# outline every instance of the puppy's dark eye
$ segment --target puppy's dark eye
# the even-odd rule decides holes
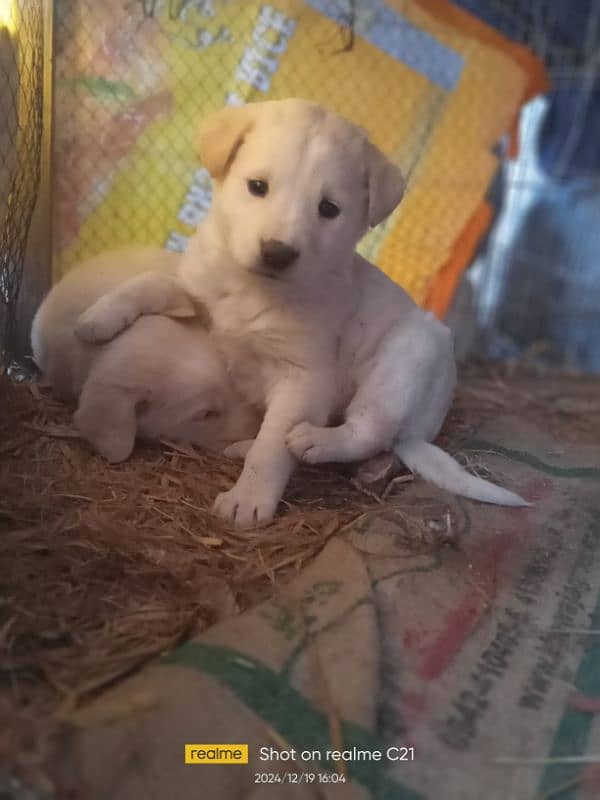
[[[258,197],[263,197],[267,195],[269,188],[268,182],[263,180],[257,179],[250,179],[247,183],[248,189],[251,194]]]
[[[326,199],[322,199],[319,204],[318,208],[319,214],[322,218],[332,219],[338,216],[340,212],[340,208],[336,204],[331,201]]]

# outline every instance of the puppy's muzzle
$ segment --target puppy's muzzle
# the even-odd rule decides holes
[[[274,239],[270,239],[261,241],[261,256],[264,265],[270,269],[276,271],[280,271],[289,267],[299,256],[299,251],[284,242]]]

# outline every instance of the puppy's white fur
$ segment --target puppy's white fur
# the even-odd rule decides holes
[[[217,498],[215,511],[242,526],[271,520],[297,458],[311,463],[362,459],[393,447],[408,466],[432,482],[469,497],[509,505],[525,504],[518,496],[469,474],[431,442],[437,435],[451,403],[456,377],[450,332],[430,315],[422,312],[401,288],[354,252],[357,243],[369,226],[380,223],[400,201],[405,186],[401,173],[368,140],[363,131],[317,105],[302,100],[284,100],[224,109],[208,119],[200,134],[199,151],[215,182],[212,209],[199,227],[179,265],[177,274],[186,291],[206,304],[241,393],[251,401],[265,405],[264,421],[254,442],[241,448],[247,451],[242,475],[234,487]],[[78,334],[87,341],[107,340],[140,315],[156,310],[157,275],[150,272],[101,299],[79,319]],[[263,258],[261,244],[272,239],[282,242],[300,254],[287,268],[278,271]],[[318,211],[324,198],[341,209],[336,218],[323,218]],[[249,182],[259,180],[269,185],[265,196],[253,195]],[[172,303],[176,288],[171,286],[161,295],[164,307]],[[337,427],[326,427],[334,414],[342,412],[345,421]]]
[[[259,425],[258,415],[234,390],[230,383],[225,362],[206,330],[207,320],[173,278],[177,257],[160,249],[140,248],[104,254],[66,275],[51,291],[38,310],[31,330],[34,359],[48,381],[64,398],[80,398],[75,421],[82,434],[110,461],[117,462],[128,457],[133,448],[136,435],[145,439],[165,438],[195,443],[218,450],[242,438],[255,435]],[[87,344],[75,335],[75,324],[80,314],[93,303],[125,280],[150,267],[157,277],[155,287],[160,304],[165,284],[172,289],[172,303],[161,310],[172,317],[155,315],[140,317],[118,337],[105,344]]]

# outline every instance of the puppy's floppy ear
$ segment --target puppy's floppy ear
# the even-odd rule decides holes
[[[390,214],[399,203],[404,193],[406,183],[401,170],[392,162],[376,147],[371,142],[366,141],[366,162],[368,181],[368,223],[372,227],[380,223]]]
[[[196,152],[204,165],[214,179],[219,180],[224,178],[245,135],[251,127],[254,119],[254,113],[250,106],[228,106],[217,111],[208,116],[201,124],[196,143]]]
[[[125,389],[88,380],[84,386],[81,394],[78,408],[74,416],[74,422],[82,436],[89,441],[98,452],[111,463],[117,463],[126,460],[130,455],[134,446],[137,428],[136,413],[136,397]]]

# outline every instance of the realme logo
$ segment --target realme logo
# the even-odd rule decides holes
[[[248,744],[185,744],[185,764],[248,764]]]

